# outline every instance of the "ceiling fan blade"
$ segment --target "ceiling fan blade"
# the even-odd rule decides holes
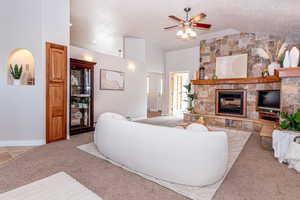
[[[197,23],[193,23],[193,27],[198,28],[204,28],[208,29],[211,28],[212,25],[210,24]]]
[[[203,20],[207,15],[203,13],[201,13],[197,15],[190,19],[190,22],[194,22],[195,23]]]
[[[174,25],[174,26],[165,27],[164,29],[166,30],[178,27],[178,25]]]
[[[179,22],[183,22],[184,20],[173,15],[172,15],[168,16],[168,17],[174,20]]]

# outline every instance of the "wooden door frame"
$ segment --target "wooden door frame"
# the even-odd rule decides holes
[[[67,122],[68,118],[67,114],[68,92],[67,88],[68,80],[68,50],[67,46],[46,42],[46,142],[47,144],[54,141],[50,141],[49,135],[51,134],[49,133],[50,127],[50,122],[49,115],[50,111],[49,100],[50,99],[49,94],[49,70],[51,61],[50,60],[50,50],[51,48],[55,48],[60,49],[64,51],[66,55],[65,58],[65,62],[66,66],[65,70],[66,80],[64,84],[64,112],[65,120],[64,124],[65,128],[64,138],[62,139],[67,139],[67,129],[68,131]]]

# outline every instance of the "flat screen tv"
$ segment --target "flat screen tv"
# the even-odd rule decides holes
[[[280,90],[260,90],[262,91],[258,91],[258,108],[262,109],[275,110],[277,111],[280,110]]]

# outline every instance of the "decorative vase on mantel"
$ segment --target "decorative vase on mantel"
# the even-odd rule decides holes
[[[289,68],[290,66],[290,52],[287,50],[285,53],[285,55],[283,63],[283,67],[285,68]]]
[[[298,67],[299,61],[299,54],[300,54],[298,49],[297,47],[293,47],[290,52],[290,67]]]
[[[275,73],[275,69],[276,69],[280,68],[280,64],[277,62],[271,62],[268,66],[268,71],[270,76],[273,76]]]

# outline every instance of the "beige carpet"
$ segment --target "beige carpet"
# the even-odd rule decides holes
[[[0,194],[0,199],[3,200],[103,200],[92,192],[86,188],[74,179],[65,173],[61,172],[56,174],[38,181],[32,183],[2,194]]]
[[[112,164],[80,150],[75,147],[92,142],[91,134],[81,134],[73,137],[69,140],[53,143],[36,148],[23,154],[19,157],[4,164],[0,165],[0,193],[6,192],[63,171],[79,181],[79,182],[105,200],[188,200],[188,198],[162,186]],[[285,165],[280,164],[273,156],[273,152],[262,149],[260,145],[259,135],[253,133],[241,153],[213,198],[213,200],[299,200],[300,192],[300,175]]]
[[[0,147],[0,165],[6,162],[7,162],[12,159],[15,159],[20,156],[27,151],[28,151],[34,148],[35,147]]]
[[[77,147],[82,150],[95,156],[108,161],[115,165],[120,167],[124,169],[137,174],[151,181],[161,185],[174,191],[185,196],[194,200],[211,200],[217,190],[223,181],[225,177],[220,181],[215,184],[209,186],[203,187],[197,187],[185,186],[177,184],[171,183],[146,175],[140,173],[129,169],[104,157],[104,156],[100,154],[96,147],[93,143],[82,145]],[[226,175],[230,170],[247,141],[252,133],[242,131],[221,129],[222,128],[211,128],[214,130],[221,130],[227,132],[228,137],[229,141],[229,156],[228,169]]]

